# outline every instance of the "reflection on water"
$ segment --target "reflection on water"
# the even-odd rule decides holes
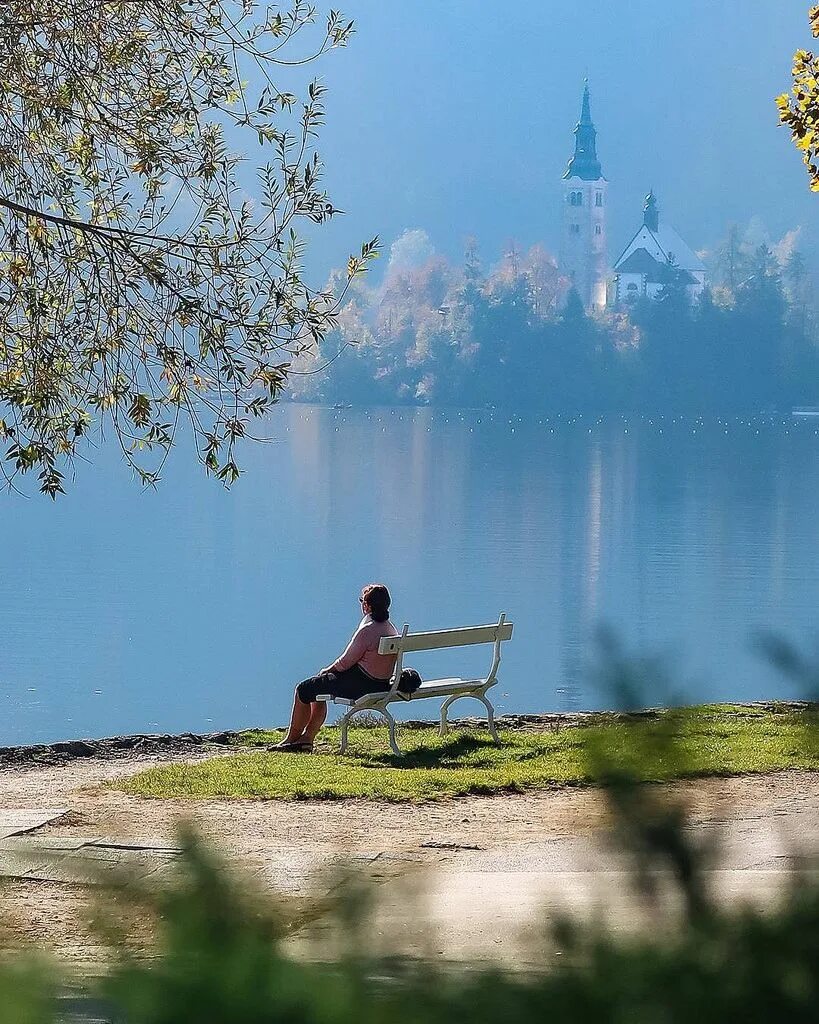
[[[0,653],[0,743],[117,732],[220,728],[283,720],[293,684],[338,654],[356,619],[358,587],[369,579],[384,579],[394,590],[396,622],[431,628],[491,621],[504,609],[517,625],[505,655],[497,701],[502,710],[531,711],[605,706],[612,698],[591,689],[584,668],[594,630],[602,621],[618,630],[634,649],[668,651],[693,699],[748,699],[795,695],[749,651],[749,638],[760,625],[780,629],[799,642],[813,641],[819,592],[819,524],[815,512],[819,481],[819,433],[811,421],[511,417],[497,412],[406,410],[332,410],[290,405],[278,410],[270,428],[278,442],[245,451],[246,477],[227,495],[179,456],[158,493],[141,493],[111,452],[99,452],[94,469],[82,467],[74,490],[54,506],[39,498],[2,497],[4,645]],[[460,651],[415,658],[421,672],[479,672],[490,652]]]

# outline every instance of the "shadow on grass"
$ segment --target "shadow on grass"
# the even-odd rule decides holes
[[[458,759],[482,749],[498,749],[491,739],[464,734],[455,737],[441,741],[440,745],[432,747],[421,746],[407,751],[397,756],[391,752],[358,754],[352,749],[350,754],[369,766],[401,769],[436,768],[455,768],[462,767]]]

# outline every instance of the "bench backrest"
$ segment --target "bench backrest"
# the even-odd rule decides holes
[[[412,652],[507,641],[511,639],[513,631],[513,623],[504,622],[490,625],[468,627],[435,631],[412,633],[407,632],[398,636],[382,638],[379,644],[379,655],[397,654],[401,652]]]
[[[502,643],[511,639],[513,631],[513,623],[507,622],[505,613],[501,613],[498,622],[490,625],[477,626],[413,633],[409,633],[409,626],[405,624],[401,634],[393,637],[384,637],[380,640],[378,651],[380,655],[397,655],[397,659],[391,687],[391,692],[397,689],[402,669],[403,655],[407,652],[413,652],[492,643],[494,647],[492,663],[484,684],[489,687],[495,680],[500,660]]]

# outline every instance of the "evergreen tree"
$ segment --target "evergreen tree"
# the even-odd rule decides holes
[[[572,287],[568,295],[565,308],[563,314],[563,320],[564,324],[579,324],[586,320],[586,316],[585,309],[581,298],[576,288]]]
[[[741,347],[741,363],[731,367],[735,381],[741,380],[746,405],[753,408],[775,408],[788,399],[780,385],[780,372],[784,364],[784,349],[786,304],[778,265],[768,246],[764,244],[758,247],[750,262],[750,275],[737,291],[736,315],[732,327],[736,333],[736,348]]]

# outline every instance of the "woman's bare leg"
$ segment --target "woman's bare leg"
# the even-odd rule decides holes
[[[312,744],[315,740],[327,717],[327,702],[323,701],[317,701],[310,704],[310,714],[308,722],[305,728],[303,737],[304,741]]]
[[[296,692],[292,711],[290,724],[285,739],[281,742],[290,743],[297,742],[301,740],[308,723],[311,719],[311,714],[314,704],[305,704],[301,700]]]

